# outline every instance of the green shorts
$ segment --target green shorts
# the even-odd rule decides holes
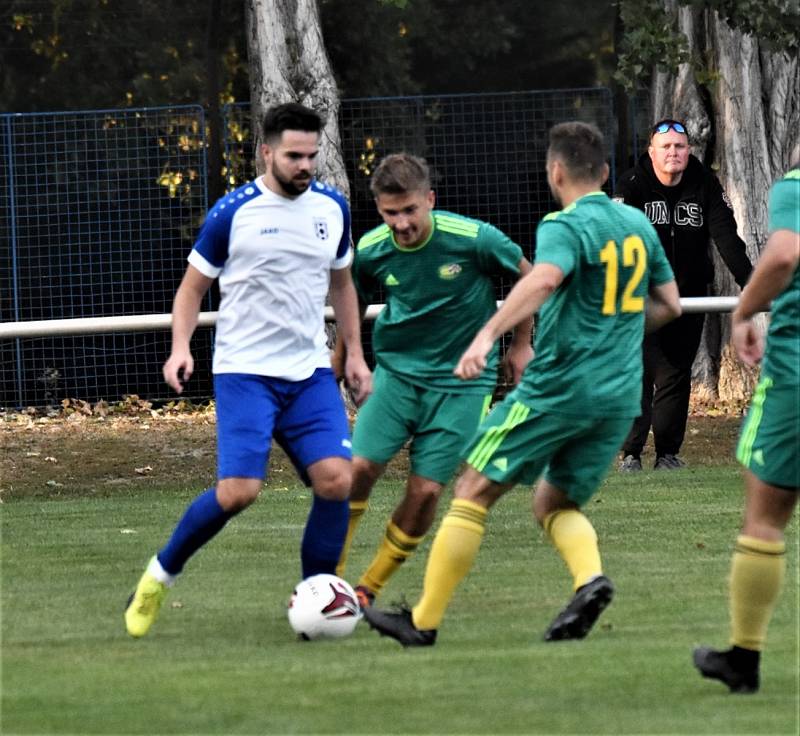
[[[633,418],[607,418],[577,417],[541,412],[514,400],[509,396],[494,408],[482,423],[467,450],[466,462],[483,475],[500,484],[532,484],[541,476],[566,493],[571,500],[579,505],[586,503],[600,485],[632,425]]]
[[[410,451],[411,473],[444,484],[449,481],[460,464],[462,451],[488,409],[492,395],[440,392],[412,384],[378,366],[374,374],[372,394],[359,410],[353,432],[352,453],[379,464],[386,464],[411,438]]]
[[[765,483],[783,488],[797,490],[800,485],[800,388],[776,385],[771,377],[762,377],[756,388],[748,411],[742,425],[736,456],[739,462]]]

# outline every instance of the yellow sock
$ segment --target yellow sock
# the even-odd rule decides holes
[[[771,542],[740,534],[737,540],[732,560],[730,585],[731,643],[736,646],[759,651],[763,648],[769,623],[783,583],[786,566],[784,541]]]
[[[387,525],[383,539],[374,558],[357,584],[365,586],[377,595],[381,591],[393,573],[414,553],[424,536],[412,537],[399,528],[391,519]]]
[[[422,598],[412,611],[412,620],[418,629],[434,629],[438,628],[455,589],[471,568],[480,546],[484,532],[487,509],[470,501],[454,499],[436,534],[426,568]]]
[[[348,528],[345,540],[336,569],[336,575],[343,578],[351,545],[357,528],[362,518],[368,507],[368,501],[349,501],[349,517]]]
[[[553,512],[545,517],[543,527],[573,576],[575,590],[584,585],[592,579],[602,574],[602,568],[595,530],[587,518],[577,509],[567,509]]]

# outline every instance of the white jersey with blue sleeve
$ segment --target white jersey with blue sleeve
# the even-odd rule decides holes
[[[313,180],[307,191],[292,200],[274,193],[259,178],[222,197],[209,212],[188,259],[189,263],[210,279],[218,277],[221,298],[216,328],[213,372],[255,374],[295,381],[307,379],[318,367],[330,367],[330,357],[326,342],[324,311],[331,270],[347,268],[352,259],[349,209],[343,194],[327,185]]]

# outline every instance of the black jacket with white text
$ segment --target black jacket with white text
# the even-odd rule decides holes
[[[673,187],[666,187],[657,180],[648,154],[644,153],[633,168],[623,174],[617,182],[614,198],[645,212],[657,231],[668,259],[674,271],[680,295],[686,297],[706,295],[714,274],[709,242],[711,238],[738,285],[743,288],[752,270],[752,266],[746,252],[746,246],[737,233],[737,227],[731,207],[717,177],[694,156],[690,154],[688,164],[679,183]]]

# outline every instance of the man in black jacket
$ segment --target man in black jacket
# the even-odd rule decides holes
[[[643,210],[655,227],[675,275],[681,297],[707,296],[713,277],[713,265],[708,240],[713,239],[719,253],[740,287],[744,286],[752,269],[745,244],[737,234],[737,227],[729,201],[716,176],[689,152],[689,137],[684,123],[666,118],[652,127],[648,150],[633,168],[621,176],[616,187],[615,199]],[[700,342],[704,320],[704,313],[688,313],[646,337],[643,344],[644,378],[641,416],[637,418],[622,448],[621,471],[637,471],[642,469],[640,456],[652,424],[655,442],[655,469],[671,470],[683,467],[685,463],[677,456],[685,435],[691,384],[691,370]]]

